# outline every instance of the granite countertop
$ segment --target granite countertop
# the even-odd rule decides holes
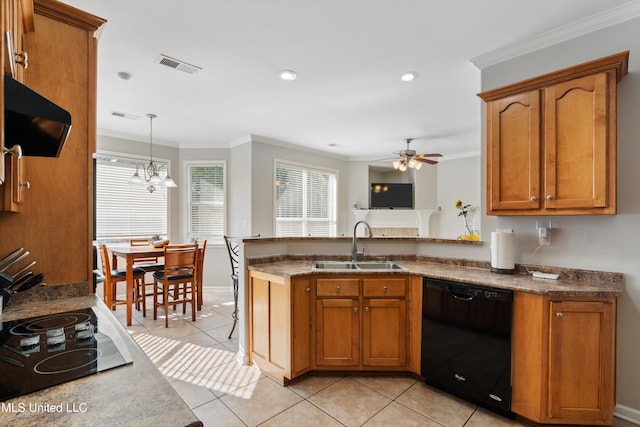
[[[408,274],[437,279],[488,286],[516,291],[554,296],[577,297],[604,297],[621,295],[623,278],[621,273],[617,273],[535,266],[529,270],[557,273],[561,276],[556,280],[533,278],[520,265],[518,274],[502,274],[492,273],[486,263],[460,260],[434,259],[425,260],[413,259],[393,259],[408,270],[381,271],[375,272],[364,270],[312,270],[312,259],[291,259],[283,258],[259,259],[250,260],[248,269],[277,276],[290,277],[312,274],[320,275],[351,274]]]
[[[114,425],[167,427],[186,426],[203,426],[197,417],[112,314],[107,313],[113,320],[113,325],[133,360],[132,364],[122,366],[4,401],[0,413],[0,425],[23,426],[109,426]],[[6,321],[91,307],[109,312],[103,302],[96,295],[85,295],[42,300],[37,304],[24,303],[13,305],[13,300],[0,315],[0,320]],[[33,295],[44,292],[43,287],[33,288]],[[47,406],[53,410],[38,410],[36,405]],[[61,408],[63,412],[56,412],[56,408]]]

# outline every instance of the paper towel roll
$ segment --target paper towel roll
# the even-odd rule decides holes
[[[513,273],[515,269],[514,255],[515,243],[515,234],[512,232],[502,232],[499,231],[491,233],[491,271],[501,273]]]

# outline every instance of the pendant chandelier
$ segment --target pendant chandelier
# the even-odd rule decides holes
[[[129,180],[129,184],[147,184],[147,190],[152,194],[158,186],[170,187],[177,187],[175,181],[170,177],[169,172],[165,164],[157,165],[153,160],[153,143],[152,139],[153,119],[157,117],[155,114],[149,114],[151,113],[145,115],[150,119],[150,134],[149,138],[150,142],[150,157],[148,165],[141,164],[137,164],[135,172]],[[164,176],[164,178],[160,177],[161,172]],[[142,171],[143,176],[140,175],[140,171]]]

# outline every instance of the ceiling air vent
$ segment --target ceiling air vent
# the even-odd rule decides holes
[[[157,61],[159,64],[191,74],[194,74],[201,70],[202,68],[168,56],[162,54],[158,57]]]
[[[117,111],[112,111],[112,116],[123,118],[126,118],[132,120],[138,120],[141,116],[131,114]]]

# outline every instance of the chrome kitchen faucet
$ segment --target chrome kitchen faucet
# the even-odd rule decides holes
[[[362,223],[365,225],[368,231],[368,237],[371,238],[372,234],[370,226],[365,220],[361,220],[355,223],[353,232],[352,247],[352,262],[358,261],[358,257],[364,255],[364,247],[362,251],[357,251],[357,235],[356,233],[358,225]]]

